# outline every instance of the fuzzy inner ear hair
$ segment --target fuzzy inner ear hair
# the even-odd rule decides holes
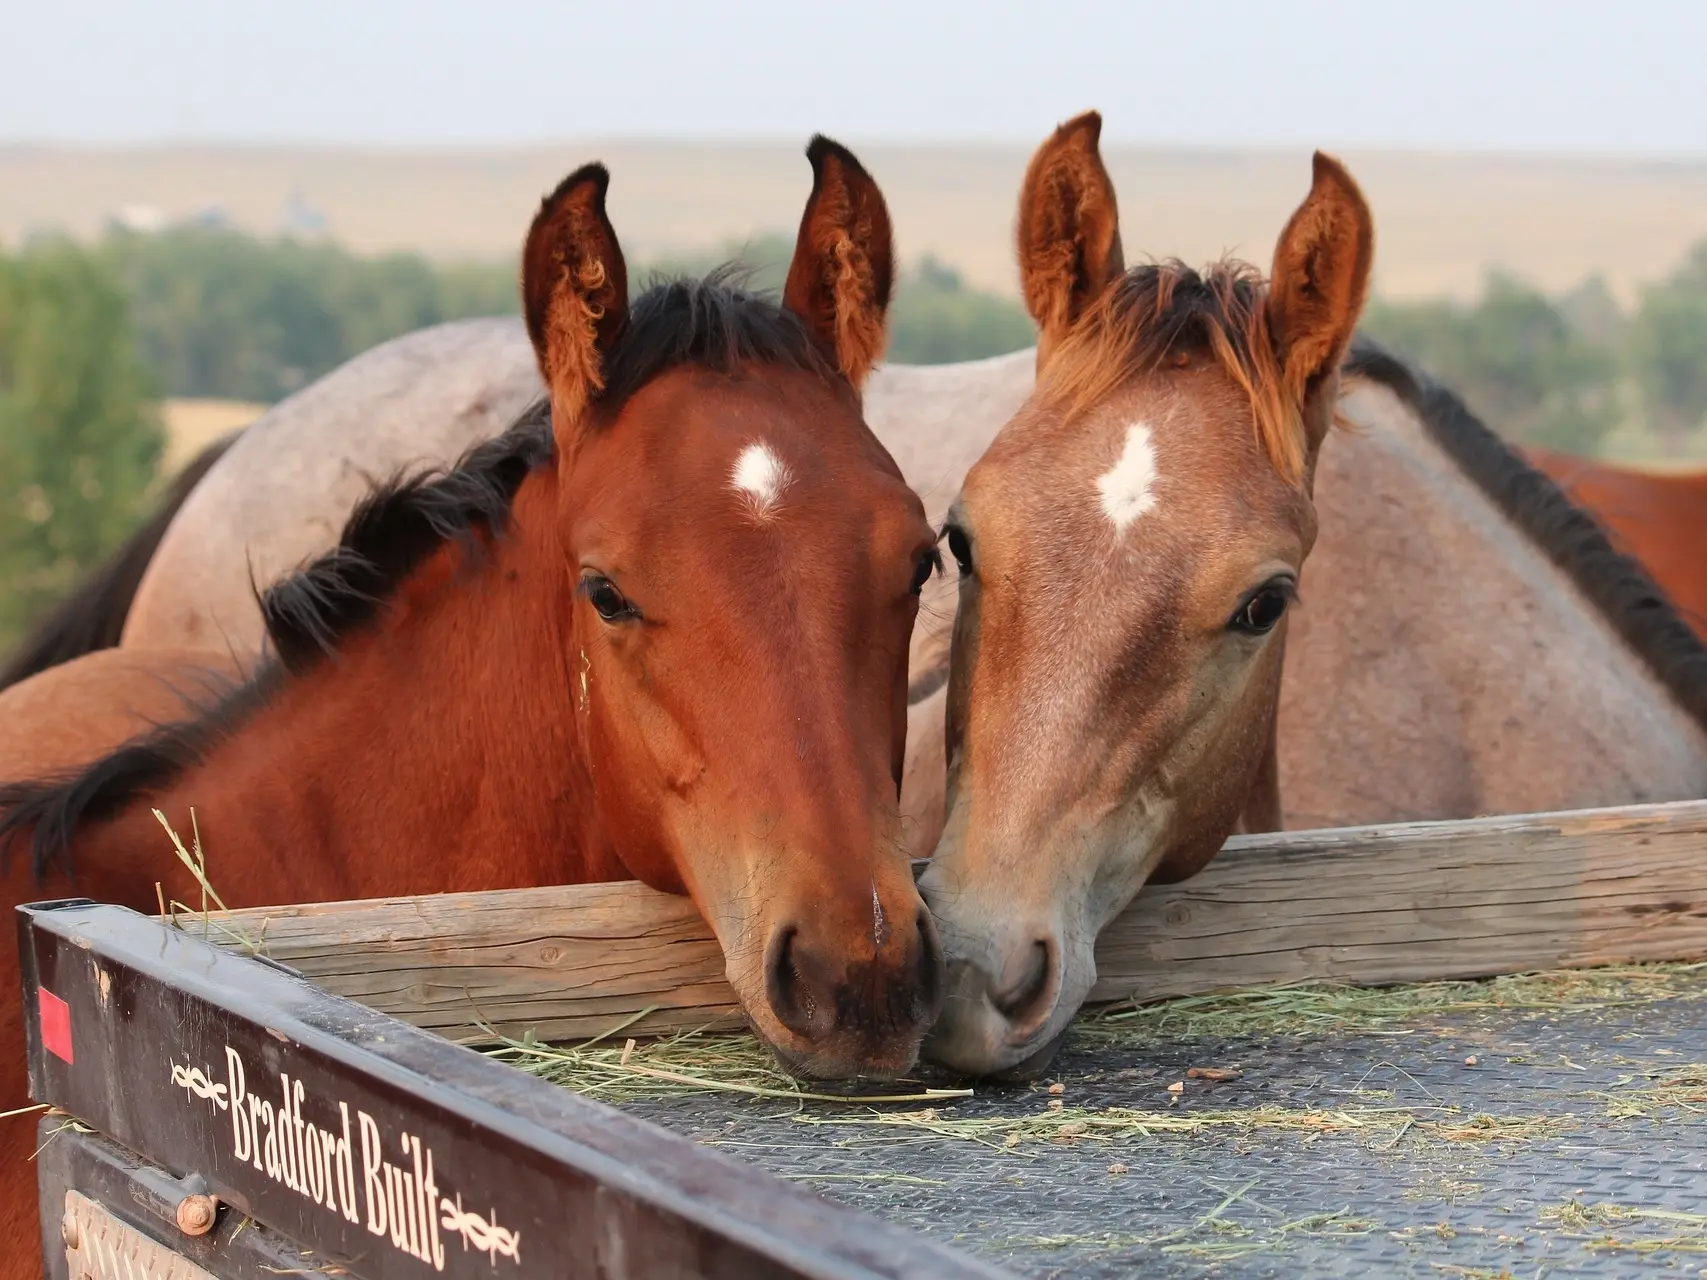
[[[1373,257],[1374,237],[1371,212],[1355,181],[1338,161],[1319,151],[1314,155],[1312,188],[1278,238],[1271,276],[1270,321],[1287,394],[1301,403],[1313,384],[1336,370],[1350,342],[1366,298]]]
[[[887,342],[887,311],[893,288],[894,266],[892,229],[886,204],[877,185],[850,150],[819,134],[813,138],[806,152],[813,169],[813,188],[803,213],[783,295],[783,305],[802,319],[837,368],[858,388],[882,354]]]
[[[610,177],[602,164],[592,163],[573,172],[541,203],[523,248],[522,293],[524,315],[541,372],[552,396],[554,415],[562,428],[578,421],[590,400],[603,386],[602,360],[627,316],[627,266],[604,206]]]
[[[1124,268],[1115,191],[1100,156],[1101,115],[1092,110],[1060,126],[1032,157],[1022,186],[1017,223],[1018,254],[1022,289],[1027,309],[1039,328],[1039,356],[1043,359]]]

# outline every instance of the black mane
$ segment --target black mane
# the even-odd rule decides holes
[[[200,762],[215,743],[267,701],[283,677],[282,667],[267,659],[247,681],[232,689],[224,678],[210,674],[199,691],[180,689],[188,719],[161,726],[130,742],[76,774],[40,780],[0,783],[0,866],[4,866],[17,835],[29,830],[33,872],[39,881],[56,861],[69,876],[73,872],[69,848],[79,825],[118,817],[133,801],[157,791]]]
[[[631,304],[628,320],[603,362],[603,389],[593,401],[613,413],[636,391],[672,368],[689,364],[727,374],[742,362],[803,370],[831,380],[841,380],[802,320],[767,297],[740,286],[747,268],[727,263],[700,280],[674,279],[656,281]]]
[[[486,539],[504,535],[515,495],[528,474],[554,457],[550,405],[544,398],[528,408],[507,432],[468,451],[452,468],[399,475],[363,498],[350,517],[335,548],[258,595],[272,654],[245,683],[207,706],[186,705],[186,719],[136,739],[73,777],[0,784],[0,856],[7,852],[15,835],[30,829],[34,868],[39,878],[55,860],[70,870],[70,842],[80,822],[115,817],[138,798],[159,790],[205,758],[212,745],[246,721],[284,682],[334,652],[342,639],[373,621],[387,599],[440,547],[455,541],[477,555]],[[675,280],[656,283],[632,303],[627,321],[604,359],[604,388],[592,401],[596,421],[607,424],[629,396],[666,371],[689,364],[725,373],[746,362],[804,370],[828,379],[839,379],[800,320],[772,300],[733,285],[733,269],[721,268],[700,281]]]
[[[1467,477],[1571,579],[1686,713],[1707,729],[1707,647],[1638,561],[1616,549],[1593,516],[1575,504],[1546,474],[1533,467],[1476,417],[1458,396],[1369,339],[1359,337],[1346,361],[1344,372],[1372,379],[1392,391],[1416,416],[1432,440],[1441,447]]]
[[[355,507],[335,548],[258,595],[270,647],[286,668],[297,672],[335,649],[339,639],[371,621],[382,605],[421,564],[446,542],[458,541],[475,552],[479,534],[503,532],[515,494],[528,473],[554,455],[549,403],[542,398],[529,408],[507,432],[468,451],[450,471],[402,475],[378,486]]]

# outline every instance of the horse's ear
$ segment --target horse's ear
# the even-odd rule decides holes
[[[521,291],[526,324],[560,429],[575,424],[593,395],[603,387],[603,358],[626,320],[628,296],[625,261],[604,207],[610,176],[602,164],[593,163],[576,170],[543,200],[528,233],[523,252]]]
[[[1374,232],[1370,210],[1355,181],[1339,162],[1319,151],[1314,154],[1312,189],[1280,235],[1275,254],[1269,303],[1269,320],[1286,393],[1293,403],[1305,405],[1330,376],[1335,374],[1350,342],[1366,297],[1373,259]],[[1333,414],[1306,413],[1306,421],[1313,424],[1311,446],[1316,447]]]
[[[1091,110],[1060,126],[1035,154],[1028,167],[1022,188],[1017,223],[1018,255],[1025,306],[1039,327],[1038,365],[1109,284],[1124,273],[1115,191],[1099,153],[1101,114]]]
[[[812,139],[807,151],[814,175],[812,192],[803,215],[783,295],[783,305],[801,318],[856,390],[882,354],[887,340],[887,311],[893,286],[894,266],[891,223],[880,188],[850,151],[820,134]]]

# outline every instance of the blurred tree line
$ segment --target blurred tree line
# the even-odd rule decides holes
[[[441,266],[409,253],[364,259],[332,244],[262,241],[235,231],[188,227],[151,235],[113,234],[97,250],[130,300],[138,353],[166,395],[273,402],[383,340],[452,319],[517,312],[517,286],[514,265]],[[906,363],[949,362],[1018,349],[1031,343],[1031,323],[1015,301],[969,289],[957,274],[928,260],[898,282],[889,359]],[[701,274],[732,258],[745,264],[752,286],[780,292],[793,243],[787,236],[767,235],[702,255],[637,264],[632,276],[639,287],[658,275]]]
[[[231,230],[182,227],[156,234],[112,233],[94,251],[128,299],[138,354],[165,396],[273,402],[381,341],[445,320],[515,312],[518,307],[514,269],[497,266],[437,266],[414,254],[361,258],[333,244],[262,240]]]
[[[157,382],[139,357],[124,291],[111,267],[97,256],[68,243],[36,244],[13,256],[0,253],[0,649],[10,648],[35,616],[72,588],[144,516],[163,450],[164,435],[155,405]]]
[[[899,273],[889,314],[890,334],[885,358],[898,364],[930,364],[949,363],[1008,353],[1030,346],[1036,338],[1032,324],[1019,301],[970,288],[958,272],[927,255],[914,266]],[[702,275],[725,261],[739,263],[749,286],[780,295],[794,248],[794,238],[775,233],[727,244],[714,253],[663,258],[650,264],[637,278],[641,287],[652,278]]]
[[[1679,458],[1691,452],[1691,439],[1707,419],[1707,242],[1702,242],[1668,277],[1642,287],[1634,308],[1627,315],[1598,276],[1560,296],[1550,297],[1508,274],[1492,273],[1475,302],[1371,303],[1362,330],[1406,356],[1459,393],[1486,423],[1513,441],[1582,454],[1598,454],[1614,429],[1644,428],[1663,454]]]

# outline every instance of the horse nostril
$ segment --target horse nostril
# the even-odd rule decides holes
[[[770,1010],[781,1027],[816,1046],[840,1034],[876,1041],[922,1032],[940,1013],[946,965],[931,917],[921,910],[915,917],[916,940],[910,940],[901,956],[854,960],[816,934],[811,923],[776,927],[766,951],[765,986]]]
[[[1009,974],[1017,967],[1018,973],[1003,990],[992,993],[992,1005],[1011,1023],[1023,1025],[1034,1021],[1038,1014],[1048,1011],[1039,1007],[1049,996],[1051,989],[1052,949],[1046,940],[1037,940],[1030,948],[1019,965],[1009,965]]]
[[[921,908],[916,921],[919,942],[917,980],[911,1006],[911,1020],[923,1026],[935,1021],[941,1007],[946,966],[933,920],[927,909]]]
[[[816,1006],[808,984],[803,982],[794,953],[799,930],[790,926],[778,931],[772,946],[772,955],[767,966],[767,994],[776,1017],[785,1026],[800,1035],[808,1036],[812,1033]]]

